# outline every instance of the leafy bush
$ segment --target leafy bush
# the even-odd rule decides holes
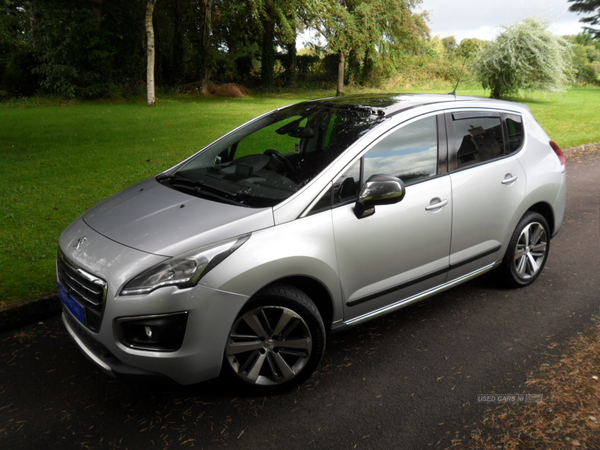
[[[548,31],[544,23],[534,19],[527,19],[505,29],[496,40],[480,51],[473,64],[473,73],[485,89],[490,89],[492,98],[500,98],[506,95],[515,93],[521,90],[545,90],[556,91],[563,90],[570,80],[570,76],[572,56],[566,42]]]

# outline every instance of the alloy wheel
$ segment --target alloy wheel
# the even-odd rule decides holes
[[[544,226],[538,222],[532,222],[522,230],[517,243],[514,255],[514,265],[516,273],[522,280],[528,280],[536,276],[543,266],[547,253],[548,242],[546,232]]]
[[[276,385],[290,381],[298,375],[309,361],[313,347],[313,343],[309,327],[303,318],[294,311],[288,308],[279,306],[261,306],[245,313],[237,319],[230,332],[226,348],[226,355],[229,363],[235,374],[245,382],[256,385]]]

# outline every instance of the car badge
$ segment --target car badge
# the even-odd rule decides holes
[[[77,240],[76,244],[74,246],[76,250],[78,250],[87,242],[87,238],[85,236]]]

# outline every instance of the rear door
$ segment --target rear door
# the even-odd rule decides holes
[[[527,182],[526,175],[517,157],[523,142],[522,121],[520,115],[490,111],[460,111],[445,114],[449,138],[448,142],[450,177],[452,185],[453,217],[453,230],[451,242],[449,280],[464,276],[495,262],[501,256],[500,251],[507,234],[511,219],[524,197]]]

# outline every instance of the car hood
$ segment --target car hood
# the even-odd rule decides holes
[[[106,237],[123,245],[146,252],[166,256],[172,256],[229,238],[272,226],[274,225],[272,208],[258,209],[227,204],[196,197],[164,186],[152,178],[133,186],[98,204],[83,215],[83,219],[88,226]]]

